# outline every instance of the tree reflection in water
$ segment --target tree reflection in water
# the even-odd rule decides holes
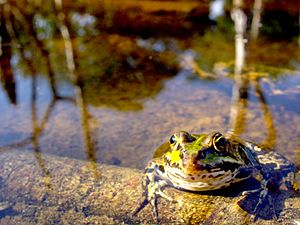
[[[45,185],[51,189],[51,176],[50,172],[47,168],[46,162],[43,160],[40,148],[39,141],[49,121],[50,116],[56,104],[60,101],[67,101],[76,104],[80,110],[82,128],[86,154],[91,166],[91,171],[97,179],[98,175],[96,169],[96,161],[95,150],[89,125],[89,121],[91,117],[84,100],[83,93],[76,70],[72,44],[68,28],[64,19],[66,17],[58,1],[56,1],[57,11],[56,22],[65,43],[65,51],[68,73],[75,87],[75,100],[71,97],[60,96],[56,89],[56,82],[50,58],[50,54],[44,42],[40,40],[32,24],[32,18],[28,18],[17,6],[6,3],[1,5],[2,9],[1,21],[2,55],[6,60],[1,60],[1,75],[4,86],[12,103],[16,104],[16,91],[14,75],[10,63],[12,48],[16,51],[21,61],[32,78],[31,87],[31,108],[32,134],[28,137],[16,143],[5,146],[6,148],[23,147],[32,144],[34,149],[34,154],[38,163],[44,175],[45,181]],[[37,106],[37,77],[39,72],[37,69],[36,61],[41,62],[45,65],[46,71],[52,94],[52,99],[48,105],[40,121],[38,121]],[[22,26],[24,33],[18,31],[18,26]],[[24,42],[24,34],[30,39]],[[40,60],[36,57],[37,53],[41,56]],[[38,52],[32,51],[37,48]]]
[[[265,124],[268,132],[266,139],[262,143],[265,147],[273,148],[276,143],[276,131],[273,122],[272,116],[262,90],[259,83],[260,76],[251,76],[252,74],[246,71],[245,66],[245,38],[246,24],[247,18],[241,8],[243,1],[241,0],[234,0],[234,7],[232,10],[232,18],[234,22],[236,34],[235,39],[235,82],[233,88],[231,112],[230,119],[231,117],[231,124],[232,130],[229,132],[238,136],[245,132],[245,128],[247,127],[246,122],[248,99],[249,94],[248,93],[250,83],[253,83],[254,87],[255,93],[260,103],[261,109],[263,113],[264,117]],[[257,24],[259,15],[256,15],[256,17],[253,17],[251,30],[251,37],[256,41],[258,34],[258,27],[255,27],[253,24]],[[255,11],[256,14],[260,12],[261,8],[261,3],[257,3],[255,0],[255,8],[259,7],[258,12]]]
[[[38,1],[32,1],[27,5],[22,1],[7,1],[1,5],[1,18],[2,58],[1,63],[2,83],[11,102],[17,104],[15,71],[19,70],[25,78],[28,74],[32,80],[31,93],[31,116],[32,132],[27,138],[9,146],[26,146],[32,144],[36,152],[41,152],[42,142],[41,138],[45,132],[45,128],[51,123],[50,118],[58,102],[70,102],[78,107],[80,118],[80,130],[85,150],[85,154],[91,163],[91,168],[95,167],[97,142],[100,138],[98,116],[93,116],[89,110],[88,106],[112,109],[118,111],[142,111],[144,107],[144,99],[155,98],[163,88],[165,80],[173,76],[178,72],[179,68],[177,58],[185,66],[190,68],[201,78],[209,78],[216,82],[219,77],[211,68],[216,65],[218,61],[224,62],[234,59],[232,44],[224,43],[233,38],[233,33],[229,33],[230,38],[225,40],[224,29],[231,30],[233,24],[227,25],[229,17],[222,21],[221,35],[217,32],[211,31],[215,26],[201,24],[206,12],[200,15],[205,9],[197,8],[186,14],[187,21],[182,22],[180,14],[176,10],[171,13],[160,11],[153,13],[145,14],[145,19],[132,24],[127,21],[134,21],[143,14],[143,8],[133,8],[129,11],[117,9],[107,12],[89,6],[57,0],[44,2]],[[250,96],[252,88],[259,101],[267,129],[267,138],[263,143],[273,147],[276,141],[276,131],[273,123],[273,119],[266,99],[268,92],[263,88],[260,74],[245,64],[245,44],[244,40],[247,34],[241,25],[236,33],[236,45],[235,64],[227,65],[226,71],[234,71],[235,81],[233,93],[230,125],[234,134],[239,135],[246,132],[248,125],[246,119],[249,114]],[[162,132],[160,128],[141,135],[142,129],[137,129],[139,142],[135,145],[128,144],[131,140],[123,144],[124,137],[119,137],[120,133],[114,131],[117,137],[109,138],[113,132],[106,135],[101,142],[102,146],[108,146],[104,151],[110,152],[112,156],[118,155],[118,161],[122,158],[121,154],[109,151],[115,146],[109,142],[121,140],[117,147],[121,146],[120,151],[130,149],[134,152],[140,147],[152,150],[149,146],[144,146],[144,138]],[[38,86],[38,79],[43,76],[47,78],[51,92],[51,99],[39,121]],[[247,63],[255,62],[258,57],[259,39],[255,49],[252,44],[259,34],[257,23],[253,17],[251,31],[253,35],[247,50]],[[174,39],[181,36],[187,37],[187,41],[180,42],[185,50],[189,48],[203,55],[201,63],[197,58],[179,57],[181,45],[176,45]],[[157,24],[163,23],[168,25],[170,21],[177,22],[163,31],[171,39],[169,46],[155,29]],[[70,85],[75,94],[71,98],[61,94],[60,85],[62,80]],[[234,11],[233,16],[236,25],[243,16],[243,12]],[[153,51],[148,51],[145,46],[139,46],[138,42],[143,42],[158,47]],[[137,38],[127,37],[122,36],[131,24],[129,35],[138,34]],[[12,68],[9,62],[14,56],[18,60],[16,68]],[[47,170],[40,154],[37,157],[45,174]],[[271,63],[282,62],[282,58],[275,54]],[[281,71],[277,68],[280,74],[294,74],[292,70]],[[255,7],[258,19],[260,15],[259,5],[260,0]],[[209,27],[210,32],[203,34],[201,27]],[[287,65],[291,57],[285,56],[283,64]],[[174,121],[169,120],[170,124],[163,129],[174,127]],[[145,39],[146,30],[150,32],[151,38]],[[110,1],[105,1],[105,7],[112,7]],[[180,126],[184,126],[191,118],[187,118]],[[205,128],[210,129],[205,123],[200,124]],[[193,43],[191,47],[189,42],[198,42],[198,46]],[[176,120],[181,116],[177,114],[173,119]],[[213,50],[208,50],[208,46],[213,46]],[[91,32],[97,35],[84,35]],[[98,159],[104,155],[102,150]],[[290,54],[295,54],[294,50],[290,50]],[[146,26],[139,26],[143,21]],[[199,110],[194,108],[190,107],[192,111]],[[96,121],[96,127],[91,121]],[[225,125],[220,122],[220,128]],[[224,103],[225,108],[230,104]],[[151,5],[153,1],[146,1]],[[195,34],[196,38],[189,38]],[[155,21],[160,15],[160,20]],[[193,24],[193,19],[198,22]],[[126,124],[122,128],[127,129]],[[268,52],[266,48],[262,51]],[[240,25],[246,22],[241,21]]]

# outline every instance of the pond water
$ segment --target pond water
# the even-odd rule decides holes
[[[103,0],[103,6],[92,1],[88,3],[65,3],[66,20],[61,20],[52,12],[47,11],[46,6],[33,5],[22,8],[22,1],[15,3],[0,5],[6,9],[4,19],[9,15],[15,18],[11,24],[8,20],[2,21],[1,32],[2,42],[0,102],[0,146],[17,148],[26,151],[37,151],[42,153],[129,167],[143,169],[157,147],[168,140],[173,133],[179,130],[185,130],[196,133],[218,131],[225,133],[233,129],[231,110],[233,106],[232,93],[234,82],[233,70],[235,51],[234,28],[228,11],[209,12],[209,3],[182,2],[178,1],[173,7],[149,1],[135,5],[134,1],[124,1],[124,5]],[[246,43],[246,65],[243,72],[249,77],[248,95],[243,111],[245,119],[239,122],[236,134],[246,139],[272,147],[300,166],[300,62],[297,27],[297,16],[289,7],[283,10],[273,9],[271,2],[263,14],[261,32],[256,41]],[[283,30],[283,23],[277,19],[286,14],[286,21],[293,21],[291,25]],[[64,30],[72,38],[68,41],[62,34]],[[65,48],[67,43],[72,43],[72,50]],[[250,9],[245,8],[250,21]],[[215,1],[216,6],[220,7],[220,1]],[[74,85],[74,73],[78,80]]]

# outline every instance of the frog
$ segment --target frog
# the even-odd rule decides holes
[[[242,192],[243,197],[258,191],[259,198],[254,209],[254,216],[261,210],[263,203],[266,199],[270,201],[267,197],[270,192],[276,191],[283,187],[294,190],[299,194],[299,172],[294,164],[286,158],[275,151],[267,150],[254,142],[246,141],[231,134],[225,136],[221,133],[217,131],[204,134],[192,134],[186,131],[179,131],[171,136],[169,142],[169,147],[162,153],[158,156],[153,158],[146,166],[142,183],[144,200],[139,205],[133,213],[135,216],[149,203],[152,207],[152,212],[155,219],[159,224],[159,215],[157,206],[159,198],[164,198],[176,204],[176,200],[164,193],[164,188],[171,187],[184,191],[190,191],[200,193],[227,188],[244,180],[251,178],[256,179],[260,184],[258,189],[250,190]],[[274,217],[278,218],[274,209]]]

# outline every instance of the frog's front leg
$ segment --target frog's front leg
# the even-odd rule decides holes
[[[172,198],[164,193],[163,190],[165,188],[169,185],[167,180],[164,176],[164,169],[162,164],[161,164],[159,159],[150,162],[148,166],[146,168],[142,183],[142,187],[144,190],[144,199],[134,212],[133,214],[134,216],[138,214],[144,207],[150,203],[152,207],[152,212],[158,223],[158,216],[157,201],[159,197],[162,197],[170,201],[174,202],[173,198]]]
[[[271,207],[273,216],[273,219],[277,219],[277,216],[274,203],[274,198],[273,200],[272,194],[275,194],[279,189],[279,183],[277,183],[270,179],[263,179],[261,182],[261,187],[259,190],[259,198],[257,203],[254,209],[254,221],[256,221],[260,211],[262,210],[264,201],[267,200],[268,203],[267,204]]]
[[[287,190],[294,191],[299,194],[300,192],[300,172],[292,171],[283,176],[282,175],[281,173],[277,172],[271,173],[267,175],[269,176],[265,176],[261,182],[261,186],[260,191],[259,200],[254,210],[254,211],[257,216],[262,207],[263,203],[263,202],[267,198],[269,205],[271,205],[273,211],[274,219],[277,219],[277,216],[275,208],[274,199],[275,201],[274,195],[275,193],[275,198],[282,189]]]
[[[259,196],[256,204],[253,210],[252,211],[254,215],[253,221],[256,221],[258,216],[260,212],[264,207],[265,203],[271,207],[274,220],[277,216],[275,209],[273,199],[275,193],[276,196],[276,194],[279,189],[282,182],[282,180],[281,176],[277,176],[280,174],[272,173],[273,174],[266,173],[265,174],[263,170],[256,168],[253,173],[252,176],[254,178],[260,183],[260,187],[256,189],[252,190],[245,191],[241,194],[244,196],[247,196],[251,194],[258,193],[259,193]]]

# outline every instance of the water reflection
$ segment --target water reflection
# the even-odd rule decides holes
[[[2,54],[3,60],[1,60],[1,72],[0,70],[1,76],[1,83],[3,87],[3,88],[6,92],[9,99],[12,104],[16,104],[17,103],[16,92],[16,83],[14,78],[13,73],[10,66],[11,53],[12,53],[11,49],[8,43],[5,42],[7,41],[3,41]]]
[[[276,132],[272,116],[262,90],[259,83],[260,75],[258,74],[251,76],[251,72],[246,73],[245,64],[245,34],[247,21],[247,17],[241,8],[242,2],[237,0],[233,2],[235,3],[234,7],[232,10],[232,18],[234,22],[236,35],[235,36],[235,82],[233,89],[231,112],[230,116],[231,120],[232,133],[238,136],[246,131],[247,124],[246,119],[248,108],[248,94],[250,82],[253,83],[254,87],[255,94],[259,101],[264,118],[265,123],[267,130],[267,135],[266,139],[262,143],[263,145],[270,148],[274,148],[276,143]],[[260,19],[260,15],[262,1],[258,0],[254,4],[255,9],[252,21],[251,30],[251,38],[256,40],[258,35],[258,24]]]
[[[253,6],[253,16],[251,24],[251,29],[250,33],[251,41],[256,41],[258,37],[259,33],[259,29],[261,25],[261,14],[263,6],[263,0],[255,0]]]
[[[3,71],[2,82],[9,96],[12,103],[16,103],[15,72],[21,69],[23,74],[31,77],[31,112],[32,134],[25,138],[16,142],[8,144],[7,147],[23,148],[32,144],[38,163],[45,176],[45,181],[50,182],[50,174],[42,157],[41,151],[40,140],[50,122],[50,116],[58,102],[66,101],[77,104],[80,110],[80,123],[83,132],[82,136],[87,158],[91,165],[91,169],[95,172],[96,155],[95,155],[98,136],[95,124],[99,124],[99,120],[88,111],[87,104],[97,105],[108,105],[121,110],[139,110],[143,108],[141,101],[135,103],[136,99],[141,99],[156,95],[162,88],[162,81],[171,75],[165,71],[172,71],[172,64],[166,65],[161,63],[161,59],[154,58],[150,63],[140,62],[130,63],[123,65],[123,58],[130,58],[135,61],[148,57],[146,52],[135,56],[136,48],[121,44],[123,40],[118,40],[118,36],[99,39],[96,44],[104,40],[110,43],[110,47],[117,47],[121,55],[112,58],[107,52],[115,49],[106,49],[105,44],[100,43],[104,48],[99,51],[101,60],[97,59],[97,62],[104,62],[104,66],[99,65],[100,70],[90,72],[89,74],[100,73],[91,78],[85,75],[86,63],[95,55],[88,55],[90,49],[86,49],[85,40],[71,39],[69,24],[66,20],[67,16],[63,10],[61,1],[56,1],[56,10],[58,16],[51,18],[39,15],[25,15],[18,5],[7,3],[0,6],[6,9],[1,11],[5,15],[1,17],[2,56],[6,60],[1,60],[1,67]],[[64,50],[68,77],[63,79],[71,80],[74,88],[75,98],[59,95],[57,80],[61,83],[61,78],[57,77],[57,73],[63,71],[64,64],[59,62],[63,55],[54,48],[48,48],[58,43],[53,37],[56,25],[64,41]],[[42,75],[48,77],[52,97],[39,123],[39,105],[38,98],[40,86],[37,78]],[[145,71],[158,71],[159,75],[144,76],[140,71],[133,75],[125,73],[121,79],[113,73],[117,70],[130,69],[130,67]],[[18,56],[17,69],[12,69],[10,61],[13,54]],[[159,66],[159,71],[150,67],[153,62]],[[89,121],[93,121],[93,133]],[[14,16],[14,23],[9,19]],[[22,25],[23,30],[16,29]],[[86,60],[79,60],[80,56]],[[141,66],[148,66],[145,68],[138,68]],[[87,46],[94,49],[94,46]],[[154,53],[151,57],[156,57]]]
[[[41,169],[43,173],[45,185],[49,188],[51,188],[51,175],[42,157],[42,155],[40,151],[39,140],[39,135],[40,137],[42,130],[43,132],[43,126],[48,119],[51,111],[54,105],[54,101],[51,102],[45,114],[45,120],[42,120],[42,121],[41,125],[39,125],[37,120],[38,120],[37,116],[36,99],[37,95],[36,93],[37,89],[36,76],[34,73],[32,80],[32,93],[31,97],[32,97],[31,103],[32,123],[32,128],[33,132],[32,137],[32,142],[34,149],[34,154]]]
[[[0,5],[2,11],[4,15],[1,16],[1,22],[0,26],[1,36],[1,55],[1,59],[2,59],[0,63],[1,67],[0,73],[1,77],[1,83],[8,96],[11,103],[16,104],[17,99],[16,98],[16,92],[15,81],[12,70],[10,66],[10,62],[12,55],[12,50],[10,44],[11,40],[11,36],[10,36],[6,26],[5,25],[5,14],[7,18],[7,16],[5,12],[7,11],[4,7],[3,5]]]
[[[19,1],[2,4],[1,31],[2,43],[1,76],[3,85],[11,103],[16,104],[19,108],[3,103],[6,114],[23,114],[15,119],[17,124],[27,120],[26,113],[30,114],[29,124],[22,126],[11,126],[11,134],[4,133],[12,139],[1,141],[2,146],[7,145],[23,149],[32,145],[46,177],[51,177],[42,158],[42,152],[89,160],[93,169],[96,161],[119,165],[143,168],[147,159],[155,147],[164,142],[169,135],[178,129],[184,129],[199,132],[211,130],[227,131],[231,125],[234,133],[246,136],[255,130],[252,126],[255,122],[247,122],[249,115],[262,113],[268,131],[266,140],[261,141],[278,148],[278,140],[284,132],[277,132],[281,128],[286,132],[289,122],[278,125],[281,117],[273,113],[282,106],[282,113],[289,109],[295,122],[299,111],[296,102],[298,90],[294,82],[298,76],[295,70],[299,62],[294,42],[270,42],[266,43],[262,32],[255,45],[245,45],[246,30],[244,21],[240,22],[240,27],[234,26],[227,12],[227,6],[224,1],[213,1],[223,4],[224,13],[214,19],[214,22],[208,20],[209,7],[194,2],[186,9],[177,8],[176,12],[165,10],[156,10],[152,3],[144,7],[132,7],[127,11],[107,1],[104,7],[86,4],[79,6],[70,2],[52,1],[42,4],[37,2],[29,7],[22,7],[23,2]],[[233,75],[240,75],[235,77],[236,82],[231,112],[229,112]],[[287,90],[274,101],[274,94],[279,92],[280,82],[283,82]],[[145,14],[143,27],[130,22]],[[259,109],[253,110],[253,94],[257,96]],[[297,130],[294,134],[287,133],[281,148],[290,136],[298,138]],[[245,19],[242,13],[232,13],[234,18]],[[235,53],[234,30],[239,30],[236,39],[237,50]],[[30,88],[22,86],[26,79],[32,82]],[[292,93],[293,100],[283,101],[287,97],[286,93]],[[4,126],[9,127],[10,123],[2,116]],[[167,29],[159,28],[157,24],[172,26]],[[256,140],[263,136],[261,132],[256,132]],[[48,80],[47,85],[42,85],[41,79]],[[28,97],[30,101],[20,101],[17,97],[21,99]],[[61,121],[57,118],[62,115],[65,119]],[[108,12],[104,10],[112,7],[116,7]],[[288,74],[290,80],[281,77]],[[67,121],[71,124],[67,131]],[[173,19],[176,23],[170,25]],[[275,78],[269,79],[270,74]]]
[[[237,94],[233,95],[233,100],[231,110],[231,120],[232,128],[231,132],[234,134],[239,136],[245,132],[247,127],[247,121],[246,119],[248,110],[248,104],[249,98],[248,100],[249,82],[250,82],[246,77],[244,81],[247,85],[243,84],[243,87],[239,86],[240,82],[235,80],[235,85],[234,89]],[[256,95],[259,101],[264,118],[265,125],[267,129],[267,136],[264,141],[261,142],[262,145],[270,148],[274,148],[276,143],[276,132],[271,112],[269,109],[268,104],[265,98],[258,79],[254,79],[250,81],[253,84],[255,92],[254,94]]]
[[[84,145],[88,160],[90,164],[91,171],[97,179],[99,175],[96,168],[96,162],[97,162],[95,153],[95,149],[90,128],[89,121],[90,123],[90,118],[89,114],[85,100],[84,95],[80,81],[80,78],[76,68],[77,68],[75,60],[75,55],[72,41],[70,35],[69,29],[66,20],[66,16],[63,11],[62,5],[62,1],[56,0],[55,4],[58,15],[57,17],[59,21],[58,26],[60,30],[64,42],[66,61],[68,73],[72,81],[75,86],[75,91],[76,105],[80,108],[80,112],[81,124],[83,132]]]

